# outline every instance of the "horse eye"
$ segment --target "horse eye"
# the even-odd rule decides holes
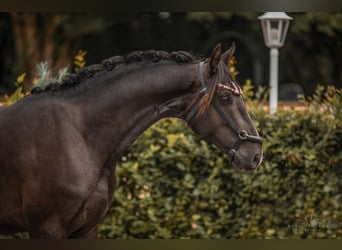
[[[231,99],[230,95],[225,95],[221,97],[221,99],[223,102],[228,104],[231,103]]]

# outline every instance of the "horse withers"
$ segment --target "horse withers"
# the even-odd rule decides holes
[[[0,233],[28,232],[31,238],[94,238],[97,234],[97,228],[107,211],[111,202],[115,186],[115,166],[121,156],[140,134],[159,119],[166,117],[175,117],[186,120],[192,129],[207,140],[215,144],[226,153],[233,167],[245,171],[253,171],[260,165],[262,158],[262,142],[246,110],[239,85],[233,81],[227,66],[235,48],[233,45],[226,53],[221,53],[221,46],[217,44],[209,58],[203,61],[197,60],[190,54],[184,51],[168,53],[163,51],[136,51],[123,56],[116,56],[105,60],[100,64],[88,66],[75,75],[70,75],[60,83],[52,83],[44,89],[34,88],[31,94],[12,106],[0,108],[0,198],[2,202],[0,209]]]

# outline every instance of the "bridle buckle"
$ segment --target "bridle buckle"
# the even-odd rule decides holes
[[[239,139],[242,140],[246,140],[248,138],[248,134],[246,130],[241,130],[238,135]]]

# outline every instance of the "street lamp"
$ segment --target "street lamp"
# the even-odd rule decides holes
[[[290,21],[293,19],[284,12],[267,12],[258,18],[261,22],[262,29],[265,43],[268,48],[270,48],[270,100],[269,102],[270,112],[273,113],[277,110],[278,98],[278,61],[279,53],[278,49],[284,45]]]

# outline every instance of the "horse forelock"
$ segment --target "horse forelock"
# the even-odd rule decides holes
[[[241,85],[239,83],[232,74],[229,70],[229,68],[227,67],[223,67],[224,74],[223,72],[223,74],[225,79],[223,80],[221,80],[221,84],[225,85],[229,87],[233,90],[233,92],[237,93],[241,93],[242,91]]]
[[[110,71],[115,70],[115,68],[119,66],[124,65],[138,64],[144,62],[148,62],[157,63],[163,61],[171,61],[180,64],[187,63],[191,63],[196,61],[195,57],[190,53],[185,51],[171,52],[171,53],[164,51],[149,50],[147,51],[137,51],[131,52],[123,56],[116,56],[108,58],[103,60],[101,64],[96,64],[88,66],[79,70],[78,74],[68,74],[60,83],[56,82],[50,83],[43,89],[39,87],[36,87],[31,90],[31,94],[36,94],[47,91],[57,91],[61,89],[70,88],[81,83],[88,78],[92,78],[96,73],[106,71]]]

